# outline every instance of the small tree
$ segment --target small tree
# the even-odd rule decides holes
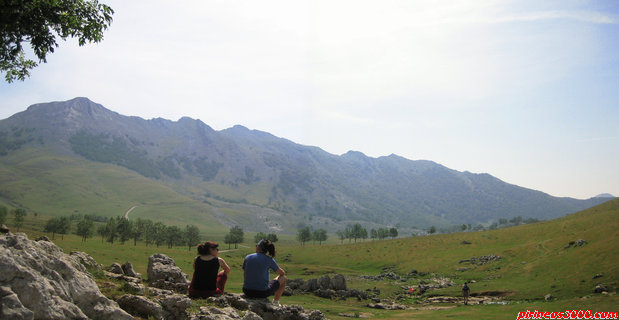
[[[116,218],[113,217],[109,219],[108,220],[105,227],[105,232],[107,240],[108,243],[109,241],[112,245],[113,244],[118,234],[117,228],[118,222]]]
[[[173,248],[173,246],[178,244],[179,243],[183,243],[183,233],[181,229],[177,226],[168,226],[165,231],[166,235],[166,241],[168,248]]]
[[[101,241],[104,242],[105,238],[106,236],[107,238],[107,230],[106,225],[99,225],[97,229],[97,234],[101,236]]]
[[[307,227],[305,227],[298,229],[297,235],[297,239],[304,247],[304,244],[308,241],[310,241],[312,237],[311,234],[310,228],[306,226]]]
[[[428,231],[429,234],[434,234],[436,232],[436,228],[435,226],[431,226]]]
[[[370,238],[373,240],[378,238],[378,233],[376,229],[371,229],[370,232]]]
[[[143,238],[146,245],[147,246],[148,246],[154,243],[155,241],[156,234],[154,228],[154,223],[152,220],[146,219],[147,220],[142,220],[144,221],[142,226],[143,230]]]
[[[93,233],[94,225],[94,223],[91,217],[87,215],[84,215],[82,219],[78,222],[77,227],[76,234],[82,237],[82,242],[85,242],[87,238],[92,237]]]
[[[263,239],[267,239],[267,235],[266,234],[262,232],[258,232],[254,237],[254,242],[256,243]]]
[[[64,239],[64,235],[69,233],[69,232],[71,225],[71,221],[68,217],[64,216],[59,218],[58,223],[57,229],[57,233],[61,235],[61,239]]]
[[[47,221],[44,227],[44,232],[51,233],[52,235],[52,239],[55,239],[55,235],[58,229],[59,222],[59,218],[57,217],[53,217]]]
[[[398,232],[397,228],[393,227],[389,229],[389,236],[392,238],[396,238],[398,236]]]
[[[312,239],[319,242],[319,244],[320,246],[322,242],[327,240],[327,231],[324,229],[317,229],[319,230],[315,230],[312,234]]]
[[[200,243],[200,233],[198,227],[194,225],[187,225],[184,230],[185,242],[188,247],[188,250],[192,250],[190,249],[195,246],[199,241]]]
[[[117,230],[119,238],[120,238],[121,244],[123,244],[128,240],[132,238],[133,228],[133,222],[124,217],[118,217],[117,226]]]
[[[166,241],[166,231],[167,227],[161,222],[157,222],[153,224],[154,240],[156,247],[158,247]]]
[[[238,244],[244,241],[244,232],[242,228],[238,226],[235,226],[231,228],[229,232],[230,236],[230,241],[235,245],[235,249],[239,248],[238,247]]]
[[[342,230],[338,230],[336,233],[336,234],[339,238],[341,241],[342,244],[345,238],[346,240],[346,232]]]
[[[14,225],[17,229],[17,231],[19,231],[19,227],[20,229],[23,225],[25,217],[27,214],[25,210],[21,208],[18,208],[13,210],[14,218]]]
[[[270,233],[272,234],[268,234],[266,238],[268,240],[272,243],[274,243],[278,242],[278,236],[276,234]]]

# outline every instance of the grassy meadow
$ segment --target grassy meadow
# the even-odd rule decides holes
[[[292,236],[281,235],[277,246],[278,254],[277,261],[286,271],[289,278],[314,278],[326,274],[340,273],[346,276],[348,288],[366,289],[379,288],[381,297],[406,305],[409,309],[392,311],[367,308],[368,301],[353,299],[334,301],[310,295],[300,295],[282,298],[283,304],[301,304],[307,309],[320,309],[331,319],[348,319],[339,313],[345,313],[355,316],[367,316],[373,319],[430,319],[445,318],[468,319],[515,319],[519,312],[529,310],[560,312],[567,310],[619,311],[619,300],[615,294],[618,279],[619,247],[617,236],[619,225],[619,198],[593,208],[558,219],[498,230],[434,235],[375,241],[368,240],[341,244],[332,234],[327,244],[319,245],[309,243],[301,247]],[[66,251],[85,251],[106,267],[112,263],[129,261],[146,277],[147,258],[154,253],[163,253],[172,257],[184,272],[191,275],[192,271],[191,263],[196,254],[195,248],[179,247],[174,248],[146,246],[142,243],[108,244],[96,236],[84,242],[76,235],[56,236],[54,242]],[[230,292],[241,292],[243,257],[253,251],[253,234],[246,232],[245,241],[238,249],[228,251],[222,239],[226,230],[214,228],[202,234],[203,240],[213,240],[221,243],[221,255],[233,269],[226,289]],[[460,296],[460,287],[466,281],[474,281],[470,285],[472,295],[494,296],[496,304],[466,305],[459,303],[424,303],[427,298],[435,296]],[[450,278],[456,285],[447,288],[431,290],[420,296],[406,294],[406,289],[441,277]],[[47,217],[29,215],[22,230],[32,239],[44,234],[41,230]],[[379,281],[363,279],[361,275],[379,275],[386,267],[404,277],[406,281],[385,280]],[[487,255],[501,256],[499,260],[480,265],[460,261]],[[170,207],[155,208],[137,207],[131,214],[141,215],[150,210],[172,211]],[[603,284],[610,290],[609,294],[593,294],[596,284]],[[579,239],[586,239],[586,245],[566,248],[569,243]],[[413,269],[426,275],[413,277],[408,275]],[[550,293],[554,298],[548,302],[543,298]],[[204,305],[205,301],[194,301],[195,306]],[[206,231],[211,229],[205,226],[200,229]]]

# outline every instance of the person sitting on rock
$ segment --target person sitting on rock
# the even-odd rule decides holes
[[[279,307],[279,301],[285,288],[286,279],[284,270],[280,268],[274,259],[276,253],[274,244],[264,239],[259,241],[256,247],[256,252],[245,257],[243,264],[244,278],[243,291],[248,298],[265,298],[274,295],[273,304]],[[269,282],[269,269],[279,274],[273,280]]]
[[[462,287],[462,293],[464,300],[464,304],[466,305],[468,304],[468,300],[470,291],[470,289],[467,284],[467,282],[465,282]]]
[[[222,258],[218,257],[219,253],[218,243],[208,241],[197,246],[198,255],[194,260],[194,271],[188,291],[190,298],[206,298],[212,296],[223,294],[225,286],[230,269],[226,262]],[[220,266],[223,270],[219,272]]]

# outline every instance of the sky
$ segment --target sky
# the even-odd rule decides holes
[[[102,42],[79,47],[76,40],[59,41],[59,47],[22,82],[0,82],[0,119],[5,119],[35,103],[86,97],[120,114],[148,119],[161,117],[175,121],[184,116],[203,121],[217,131],[239,124],[338,155],[354,149],[374,158],[394,154],[413,160],[431,160],[452,169],[477,173],[488,173],[508,183],[562,197],[585,199],[607,192],[619,197],[619,1],[560,1],[408,0],[217,1],[99,0],[114,8],[114,19]]]

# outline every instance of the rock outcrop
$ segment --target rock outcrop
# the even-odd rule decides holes
[[[264,319],[273,320],[321,320],[326,319],[323,313],[317,310],[305,310],[302,306],[296,305],[288,305],[276,306],[272,305],[268,299],[250,299],[240,294],[233,294],[227,293],[221,296],[208,299],[220,308],[201,308],[199,314],[194,314],[189,318],[193,320],[205,319],[230,320],[234,319],[253,320],[260,320]],[[238,311],[244,311],[244,317],[240,316]]]
[[[78,255],[67,255],[58,246],[48,241],[30,241],[24,233],[13,234],[9,233],[0,236],[0,319],[134,319],[128,313],[121,309],[117,303],[103,296],[90,273],[86,269]]]
[[[176,265],[173,259],[163,254],[153,254],[149,259],[147,269],[148,280],[151,287],[154,287],[162,289],[171,290],[181,293],[187,293],[189,283],[187,274],[183,273],[181,269]]]

